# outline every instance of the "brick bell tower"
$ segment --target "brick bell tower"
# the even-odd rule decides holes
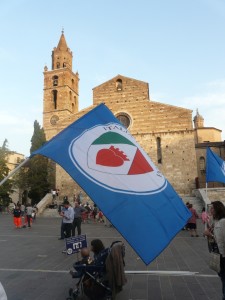
[[[65,124],[71,115],[78,112],[79,100],[79,74],[72,71],[72,62],[73,56],[72,51],[68,48],[64,34],[63,30],[57,47],[54,48],[52,52],[52,69],[49,71],[46,65],[44,68],[44,87],[43,110],[43,127],[46,135],[46,139],[49,140],[65,127]]]

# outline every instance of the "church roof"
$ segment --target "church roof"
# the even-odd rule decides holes
[[[64,34],[63,30],[57,47],[58,50],[67,50],[68,48]]]
[[[204,119],[199,113],[198,108],[196,111],[196,115],[194,117],[194,121],[197,120],[204,120]]]
[[[124,76],[120,74],[118,74],[118,75],[103,83],[93,88],[92,90],[96,90],[95,89],[100,87],[106,84],[111,81],[119,79],[126,79],[134,81],[145,84],[148,86],[149,85],[148,82],[146,82],[132,78]]]

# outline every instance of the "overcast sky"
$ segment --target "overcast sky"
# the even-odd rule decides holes
[[[0,146],[7,138],[9,149],[29,156],[30,142],[33,132],[33,124],[36,119],[42,127],[43,83],[43,72],[45,64],[51,70],[51,53],[53,49],[57,45],[63,28],[67,43],[73,53],[73,72],[78,71],[80,78],[80,109],[92,104],[92,88],[114,77],[119,74],[149,83],[151,100],[192,109],[194,118],[197,108],[205,120],[205,127],[215,127],[224,131],[221,138],[225,138],[225,0],[122,0],[84,0],[80,1],[72,0],[40,0],[36,1],[28,0],[0,0],[0,25],[2,32],[0,42],[0,95],[1,99],[0,118]]]

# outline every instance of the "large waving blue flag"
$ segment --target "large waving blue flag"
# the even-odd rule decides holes
[[[31,154],[31,157],[37,154],[43,155],[50,158],[63,167],[72,178],[76,181],[103,212],[104,214],[133,248],[146,265],[156,258],[182,228],[190,217],[190,213],[176,192],[129,132],[117,119],[113,114],[104,104],[101,104],[73,123],[48,142],[41,148]]]
[[[225,183],[225,161],[224,161],[215,153],[208,147],[207,146],[206,159],[206,182],[218,182]]]

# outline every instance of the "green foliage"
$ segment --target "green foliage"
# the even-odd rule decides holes
[[[28,193],[29,187],[28,183],[28,179],[29,173],[28,175],[29,161],[25,166],[21,167],[15,174],[13,178],[14,187],[19,189],[19,198],[20,202],[25,203],[27,202]]]
[[[9,169],[7,166],[7,155],[9,151],[7,145],[7,140],[5,140],[2,146],[1,148],[0,146],[0,181],[2,181],[9,173]],[[8,206],[9,202],[11,201],[10,194],[12,191],[12,180],[10,179],[8,179],[4,184],[0,186],[0,204],[6,206]]]
[[[20,168],[14,178],[15,186],[19,188],[21,192],[22,190],[21,197],[22,203],[26,203],[29,196],[33,204],[38,203],[45,195],[49,190],[51,184],[49,179],[53,180],[52,179],[52,175],[50,178],[49,174],[54,174],[53,164],[49,162],[48,158],[38,155],[36,155],[29,160],[24,166]],[[43,128],[41,128],[39,124],[35,119],[34,126],[34,130],[33,135],[31,139],[31,147],[30,152],[32,153],[36,150],[40,148],[46,141],[46,140]]]
[[[29,190],[28,197],[32,199],[32,203],[38,203],[45,195],[49,190],[49,184],[47,179],[48,177],[48,159],[39,155],[35,155],[30,162],[30,167],[28,173],[29,175],[28,180],[29,186]]]
[[[36,155],[30,160],[29,165],[29,169],[27,175],[28,184],[29,188],[28,197],[32,199],[32,204],[38,203],[45,195],[49,190],[50,186],[48,179],[48,175],[49,163],[47,158],[39,155]],[[34,132],[32,137],[31,142],[32,143],[30,151],[33,152],[42,146],[46,141],[46,140],[43,128],[41,128],[39,124],[36,120],[34,123]]]
[[[31,146],[30,153],[31,153],[40,148],[46,141],[45,132],[44,134],[44,129],[40,127],[39,123],[35,119],[34,126],[34,131],[33,135],[31,139]]]

